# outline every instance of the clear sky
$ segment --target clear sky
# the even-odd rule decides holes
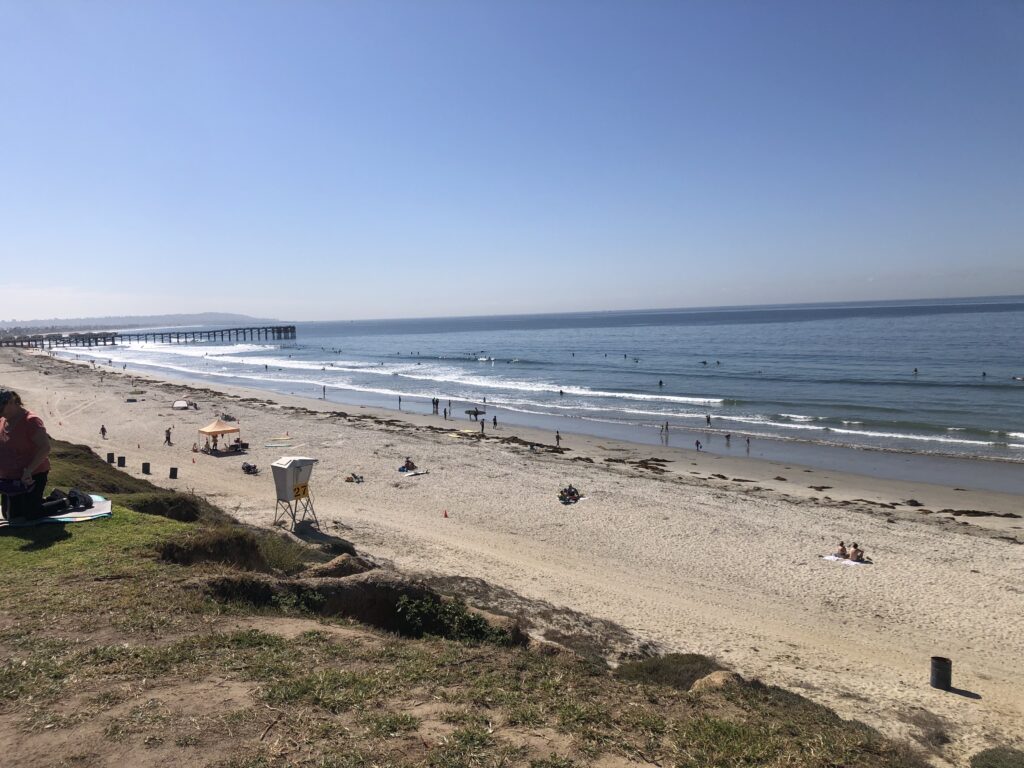
[[[0,0],[0,319],[223,310],[288,319],[334,319],[589,310],[1024,293],[1024,1],[896,1],[476,0],[65,2]]]

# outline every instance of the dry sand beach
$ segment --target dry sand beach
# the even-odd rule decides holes
[[[551,434],[488,426],[484,440],[473,422],[355,407],[342,409],[312,400],[233,390],[217,393],[179,383],[136,379],[134,396],[130,376],[18,352],[0,361],[0,382],[18,391],[56,438],[127,456],[127,471],[140,475],[142,461],[151,463],[156,484],[198,492],[247,523],[270,525],[275,511],[269,463],[285,454],[318,457],[311,484],[320,521],[367,553],[406,571],[445,577],[468,593],[536,614],[562,607],[619,625],[655,649],[710,654],[742,674],[782,685],[897,737],[913,734],[925,711],[946,720],[953,763],[991,744],[1024,745],[1024,517],[1021,497],[867,478],[750,459],[734,459],[563,434],[563,452],[555,451]],[[260,476],[242,474],[242,457],[217,458],[190,452],[199,428],[225,412],[237,418]],[[856,567],[821,560],[840,540],[860,542],[876,564]],[[930,656],[952,657],[954,693],[928,687]],[[559,505],[556,492],[570,481],[587,497],[573,507]],[[408,478],[396,470],[407,455],[429,474]],[[201,410],[173,411],[170,403],[183,396],[198,401]],[[287,432],[292,448],[264,447]],[[165,428],[173,426],[174,446],[162,446]],[[343,481],[352,471],[366,477],[362,485]],[[179,468],[178,480],[167,479],[171,466]]]

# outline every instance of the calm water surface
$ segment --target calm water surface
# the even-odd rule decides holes
[[[1024,374],[1024,296],[991,299],[788,306],[709,310],[680,310],[387,321],[299,323],[297,341],[284,344],[138,344],[94,350],[93,357],[132,369],[318,397],[341,403],[396,407],[400,395],[405,409],[429,411],[429,398],[438,397],[464,420],[464,410],[480,405],[501,422],[657,442],[667,421],[671,442],[703,434],[713,446],[766,439],[804,446],[824,445],[1024,462],[1024,382],[1013,379]]]

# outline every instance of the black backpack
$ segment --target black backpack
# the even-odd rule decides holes
[[[46,516],[56,515],[66,511],[71,508],[67,494],[58,489],[53,489],[43,501],[39,515]]]
[[[79,510],[89,509],[93,507],[93,501],[90,495],[72,487],[68,493],[68,500],[72,509]]]

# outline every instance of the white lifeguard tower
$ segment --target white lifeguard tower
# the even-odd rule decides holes
[[[313,466],[318,460],[314,458],[304,457],[282,457],[271,464],[275,484],[277,500],[273,525],[287,518],[291,519],[291,530],[294,530],[297,523],[310,517],[318,529],[319,527],[309,489],[309,482]]]

